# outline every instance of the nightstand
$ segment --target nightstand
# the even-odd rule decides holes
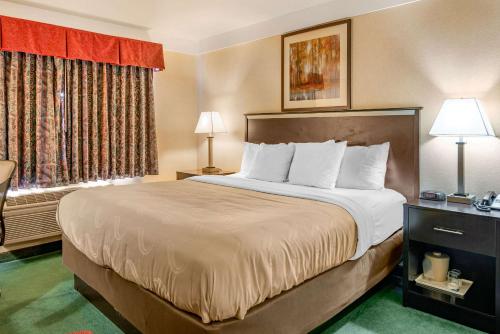
[[[224,175],[222,176],[228,175],[236,173],[232,171],[224,171],[224,170],[216,174],[204,174],[201,169],[195,169],[197,170],[178,171],[176,172],[176,176],[177,180],[182,180],[193,176],[208,175]]]
[[[404,246],[403,301],[404,306],[415,308],[483,331],[500,333],[500,270],[500,254],[497,246],[500,242],[500,224],[500,212],[482,212],[469,205],[421,200],[415,200],[404,205]],[[474,282],[465,295],[463,299],[438,290],[434,290],[417,284],[415,279],[423,272],[422,263],[425,252],[436,251],[449,255],[450,259],[449,269],[460,269],[463,278]]]

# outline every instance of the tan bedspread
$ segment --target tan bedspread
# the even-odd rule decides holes
[[[80,190],[65,196],[59,204],[58,221],[66,237],[93,262],[112,269],[121,276],[146,288],[180,308],[200,316],[205,323],[236,317],[242,319],[250,308],[321,273],[346,261],[356,252],[356,225],[350,214],[340,207],[329,203],[269,194],[185,180],[185,181],[151,183]]]

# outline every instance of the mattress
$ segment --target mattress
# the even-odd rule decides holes
[[[99,266],[110,268],[119,275],[153,292],[181,309],[197,315],[206,323],[233,318],[243,319],[250,308],[348,260],[353,259],[367,241],[374,243],[377,216],[369,213],[370,200],[356,204],[356,196],[349,198],[341,194],[319,194],[309,189],[294,189],[291,194],[279,193],[284,190],[269,189],[254,182],[244,185],[236,178],[201,178],[176,182],[141,184],[100,189],[85,189],[68,195],[61,201],[58,212],[58,220],[65,236],[80,251]],[[360,235],[366,235],[360,243]]]
[[[352,256],[352,260],[356,259],[363,255],[369,247],[379,244],[403,226],[403,204],[407,202],[405,197],[397,191],[391,189],[369,190],[338,188],[326,189],[282,183],[270,182],[246,178],[237,173],[227,176],[198,176],[190,178],[190,180],[198,181],[268,193],[301,198],[335,204],[344,208],[353,216],[358,228],[358,241],[356,253]]]

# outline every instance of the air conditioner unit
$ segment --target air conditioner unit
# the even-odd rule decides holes
[[[5,234],[5,246],[10,246],[20,243],[41,241],[48,238],[61,236],[61,231],[56,221],[56,211],[59,200],[65,195],[79,188],[72,188],[59,191],[39,193],[7,198],[4,208]]]

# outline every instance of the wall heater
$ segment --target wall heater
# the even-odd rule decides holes
[[[59,200],[65,195],[79,188],[72,188],[59,191],[31,194],[14,197],[8,197],[4,207],[5,227],[6,232],[5,239],[5,246],[9,246],[20,243],[41,241],[46,238],[61,236],[61,231],[56,221],[56,211]]]

